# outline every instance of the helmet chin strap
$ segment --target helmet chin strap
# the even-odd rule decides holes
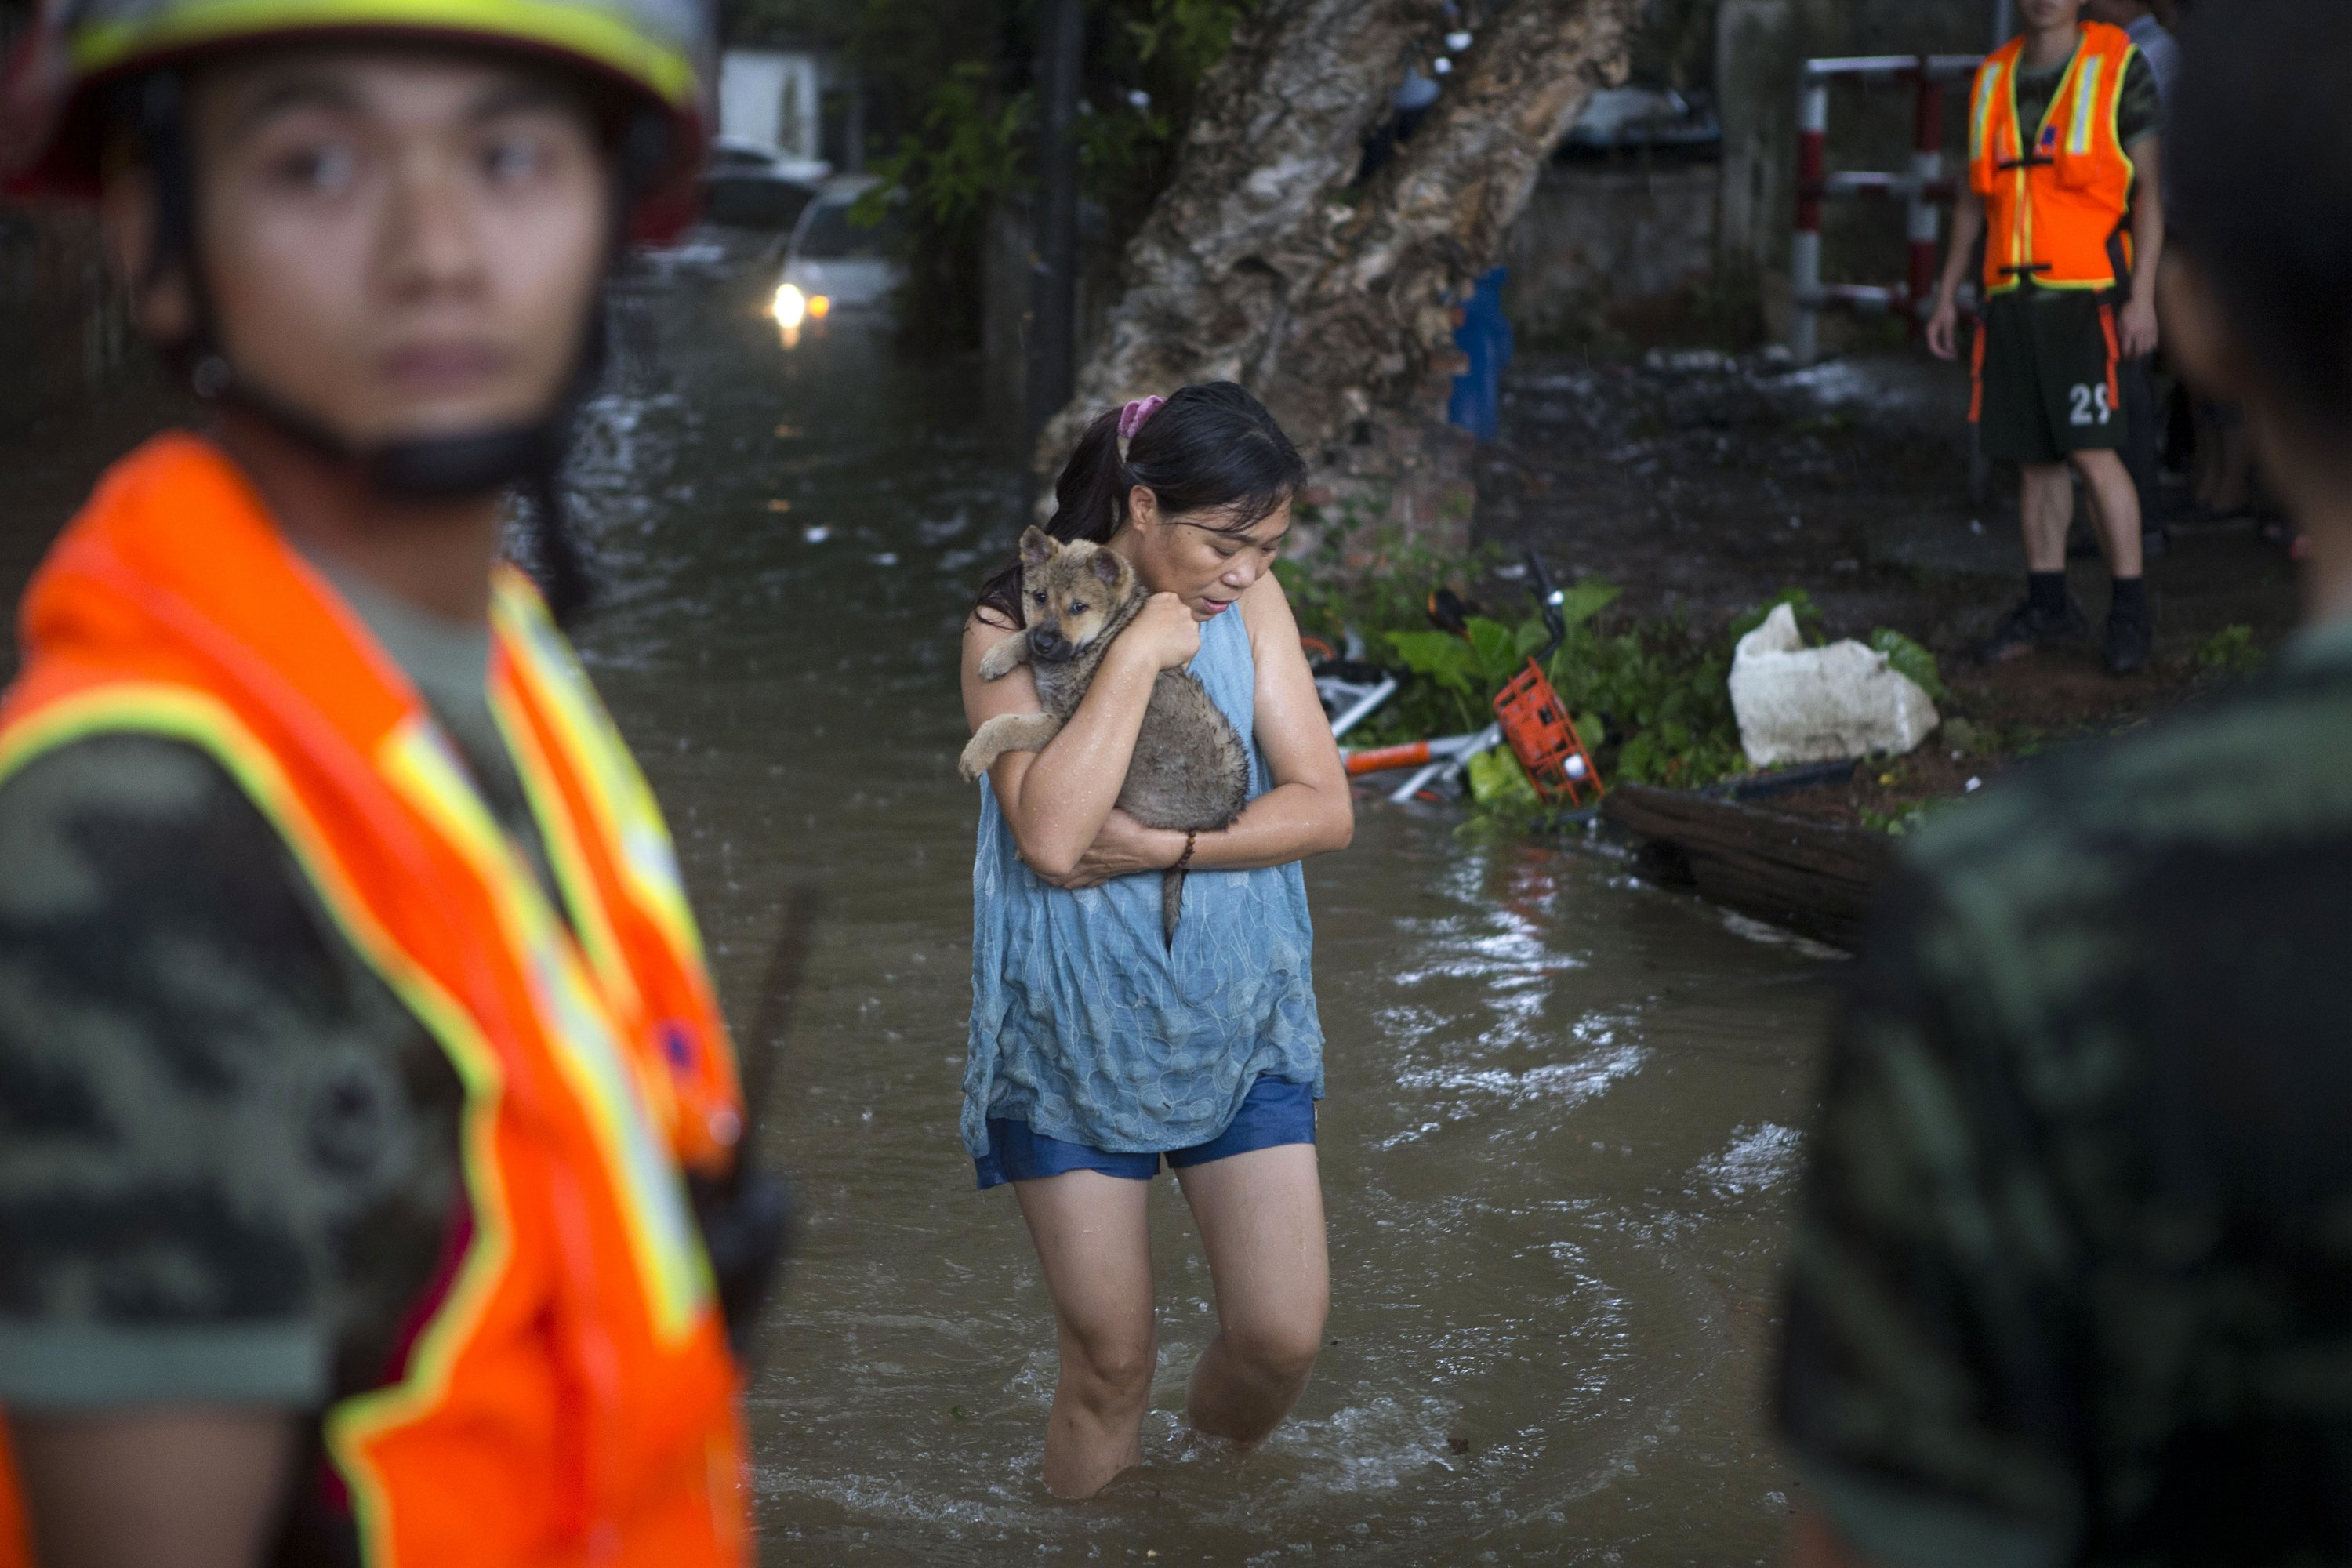
[[[314,455],[353,471],[372,492],[394,501],[427,502],[463,500],[519,487],[529,499],[534,525],[531,541],[536,576],[557,625],[569,628],[591,605],[597,590],[593,574],[566,507],[560,480],[577,407],[600,377],[602,303],[567,395],[551,415],[534,422],[454,434],[370,443],[352,443],[321,422],[240,374],[216,350],[197,362],[190,376],[201,396],[247,414]]]
[[[158,230],[150,281],[177,264],[188,287],[193,318],[190,332],[166,351],[201,397],[249,414],[316,456],[355,471],[368,489],[389,500],[423,502],[460,500],[517,487],[530,498],[537,578],[556,623],[568,628],[590,605],[597,593],[594,574],[564,501],[560,479],[579,411],[602,377],[607,353],[604,291],[601,284],[573,371],[551,410],[536,420],[480,430],[373,443],[355,442],[236,369],[222,350],[210,295],[197,262],[194,179],[186,140],[184,88],[176,71],[153,72],[139,83],[136,121],[155,183]],[[633,195],[660,164],[666,133],[657,121],[641,116],[629,125],[616,165],[607,279],[625,237]]]

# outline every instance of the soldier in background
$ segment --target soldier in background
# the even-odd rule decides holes
[[[2175,353],[2201,392],[2243,404],[2266,470],[2311,540],[2305,628],[2249,688],[2124,741],[2061,758],[1960,809],[1916,840],[1864,943],[1837,1026],[1794,1247],[1778,1411],[1802,1479],[1800,1564],[2343,1563],[2352,1553],[2352,7],[2310,0],[2243,0],[2191,21],[2176,107],[2179,248],[2163,284]]]

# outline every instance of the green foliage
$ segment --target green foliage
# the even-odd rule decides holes
[[[1468,617],[1466,637],[1434,629],[1427,624],[1426,601],[1437,586],[1475,584],[1499,563],[1500,551],[1451,556],[1384,537],[1364,542],[1349,519],[1319,519],[1323,543],[1304,561],[1280,563],[1276,569],[1305,630],[1342,647],[1350,629],[1407,676],[1398,695],[1349,736],[1350,744],[1371,746],[1480,729],[1493,721],[1492,700],[1549,637],[1539,615],[1508,622],[1486,614]],[[1702,636],[1677,619],[1626,622],[1609,616],[1619,591],[1606,582],[1585,578],[1562,593],[1566,635],[1546,670],[1606,779],[1694,788],[1741,771],[1744,765],[1727,685],[1732,637]],[[1472,794],[1486,810],[1526,804],[1492,759],[1474,764]],[[1509,773],[1525,779],[1513,757]],[[1760,610],[1742,619],[1760,624]]]
[[[2260,665],[2262,655],[2253,644],[2252,627],[2243,624],[2233,624],[2214,634],[2200,646],[2195,656],[2195,661],[2200,669],[2216,674],[2239,674],[2248,671]]]
[[[1938,665],[1932,652],[1905,634],[1883,626],[1873,631],[1866,639],[1868,647],[1886,656],[1889,668],[1915,682],[1935,702],[1948,701],[1950,694],[1941,679]]]
[[[883,185],[858,205],[852,221],[876,222],[886,200],[905,200],[909,207],[910,328],[947,342],[974,335],[985,218],[994,203],[1034,190],[1038,115],[1033,79],[1037,8],[1033,0],[735,0],[740,27],[772,26],[845,45],[866,83],[884,152],[871,163]],[[1108,217],[1107,247],[1116,255],[1153,205],[1171,171],[1201,78],[1229,48],[1235,26],[1255,0],[1089,0],[1076,130],[1082,194]]]
[[[1159,64],[1188,80],[1195,82],[1223,57],[1248,6],[1235,0],[1149,0],[1146,16],[1129,18],[1125,25],[1139,65]]]
[[[1598,756],[1605,780],[1695,788],[1742,771],[1745,765],[1727,690],[1730,637],[1706,638],[1677,620],[1658,620],[1611,632],[1589,621],[1570,628],[1547,673],[1569,710],[1580,716],[1579,730],[1589,749],[1604,747],[1613,738],[1615,753]],[[1584,719],[1597,720],[1593,726],[1603,740],[1584,731]]]
[[[1747,611],[1734,620],[1727,635],[1733,644],[1763,624],[1776,607],[1784,603],[1790,606],[1801,634],[1809,642],[1818,638],[1822,634],[1822,616],[1809,594],[1801,587],[1787,586],[1775,596]]]
[[[1466,759],[1465,771],[1474,802],[1481,807],[1533,809],[1541,804],[1536,789],[1514,752],[1507,745],[1495,747]]]
[[[1027,92],[1000,100],[992,89],[990,68],[969,60],[954,65],[932,90],[920,132],[902,135],[898,153],[875,165],[882,183],[864,194],[851,211],[851,222],[864,226],[878,224],[887,203],[901,191],[914,203],[917,213],[937,230],[978,226],[993,199],[1023,186],[1025,177],[1022,146],[1034,113],[1034,101]]]
[[[1912,803],[1885,813],[1866,805],[1860,808],[1861,824],[1867,830],[1901,837],[1916,831],[1933,814],[1951,803],[1947,799],[1928,799]]]

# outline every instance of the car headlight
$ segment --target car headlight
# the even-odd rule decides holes
[[[797,286],[788,281],[780,284],[773,297],[772,311],[778,323],[788,328],[796,328],[811,314],[810,303]]]

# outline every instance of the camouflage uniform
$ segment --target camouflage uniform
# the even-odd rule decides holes
[[[437,1044],[341,935],[274,828],[207,752],[152,735],[83,738],[36,757],[0,784],[0,1407],[55,1409],[205,1401],[310,1409],[382,1383],[415,1307],[463,1240],[458,1077]],[[343,595],[430,703],[497,812],[546,872],[539,838],[487,701],[488,629],[452,629],[351,581]]]
[[[2307,631],[2250,689],[2126,741],[2054,760],[1923,834],[1864,943],[1836,1033],[1797,1239],[1778,1397],[1808,1489],[1864,1558],[1890,1564],[2352,1563],[2352,623]]]

